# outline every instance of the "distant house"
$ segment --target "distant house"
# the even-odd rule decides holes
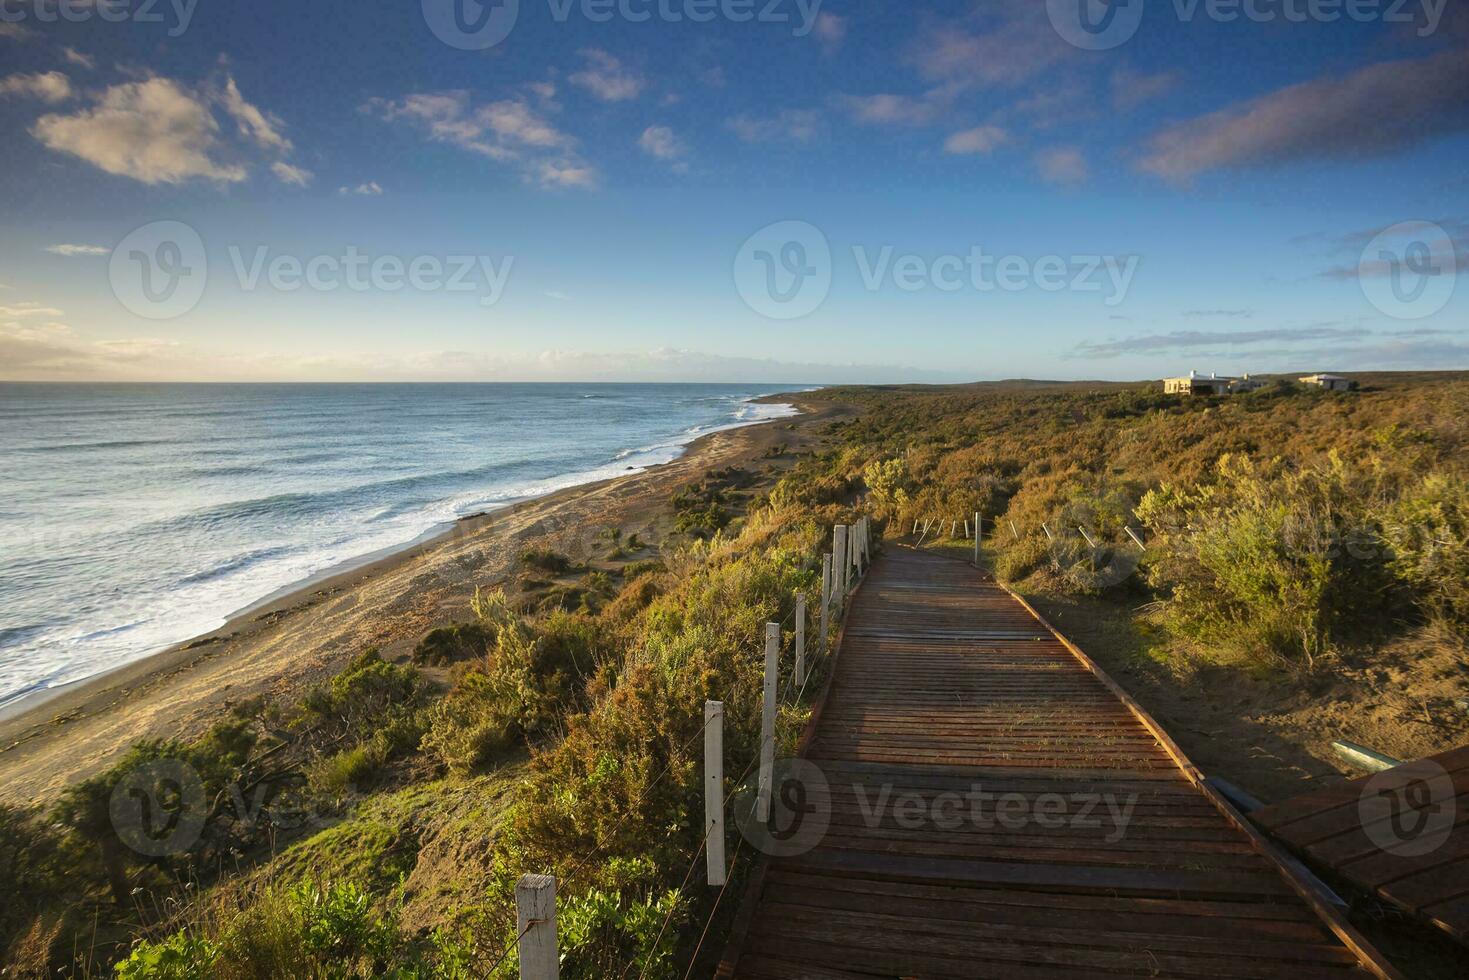
[[[1301,384],[1318,386],[1330,391],[1348,391],[1357,388],[1357,382],[1347,378],[1331,374],[1317,374],[1297,379]]]
[[[1212,373],[1207,377],[1202,376],[1192,370],[1188,376],[1164,379],[1165,394],[1207,395],[1220,395],[1243,391],[1247,391],[1264,386],[1264,382],[1253,380],[1247,375],[1242,378],[1222,376]]]

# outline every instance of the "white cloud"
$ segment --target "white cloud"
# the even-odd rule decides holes
[[[1153,137],[1139,166],[1144,170],[1170,180],[1185,181],[1201,173],[1221,168],[1277,165],[1307,159],[1357,159],[1384,155],[1410,147],[1432,138],[1469,129],[1469,50],[1458,48],[1422,60],[1379,63],[1339,78],[1323,78],[1287,87],[1250,101],[1169,127]]]
[[[67,62],[90,70],[96,68],[96,62],[94,57],[80,52],[70,47],[63,47],[63,56]]]
[[[58,244],[46,247],[45,251],[64,256],[95,256],[109,254],[110,248],[87,244]]]
[[[515,164],[527,179],[552,187],[576,186],[589,187],[597,183],[596,171],[575,153],[575,141],[521,99],[511,98],[475,106],[466,90],[451,90],[442,92],[416,93],[394,100],[375,98],[364,104],[361,110],[391,122],[405,122],[422,130],[431,141],[448,144],[500,162]]]
[[[840,46],[845,39],[848,31],[848,21],[844,17],[826,12],[822,12],[817,17],[812,31],[828,52]]]
[[[643,79],[623,66],[619,60],[601,49],[589,48],[580,52],[588,64],[584,69],[567,77],[570,82],[586,90],[601,100],[611,102],[624,101],[636,98],[645,87]]]
[[[15,74],[0,80],[0,95],[28,95],[49,103],[58,103],[71,98],[73,93],[69,78],[64,74],[55,70],[42,73],[26,74]]]
[[[1088,164],[1083,154],[1076,148],[1063,147],[1044,151],[1037,154],[1035,159],[1041,177],[1048,182],[1061,185],[1075,185],[1085,182],[1089,175]]]
[[[64,315],[62,310],[50,307],[44,307],[34,302],[23,302],[13,306],[0,306],[0,317],[17,318],[37,316],[57,317]]]
[[[674,160],[684,155],[684,148],[669,126],[650,126],[640,136],[638,144],[646,153],[660,160]]]
[[[745,142],[754,143],[785,141],[805,143],[813,140],[817,134],[819,115],[815,110],[782,110],[774,116],[761,118],[744,114],[727,119],[726,126]]]
[[[857,123],[872,125],[922,126],[934,122],[945,110],[946,106],[938,93],[930,93],[920,97],[884,93],[863,96],[841,95],[837,100]]]
[[[548,187],[569,187],[589,189],[596,187],[598,183],[598,175],[592,167],[553,161],[545,161],[539,165],[536,175],[542,185]]]
[[[987,154],[1009,140],[1009,136],[1004,129],[991,125],[986,125],[955,133],[945,141],[945,151],[951,154]]]
[[[342,195],[353,194],[363,196],[379,196],[384,193],[384,189],[375,181],[370,181],[361,183],[354,188],[343,186],[339,188],[338,193]]]
[[[192,89],[164,76],[110,86],[88,107],[69,114],[46,114],[36,121],[30,132],[51,150],[72,154],[105,171],[151,184],[174,183],[199,178],[225,183],[241,182],[248,176],[247,147],[224,142],[214,110],[218,105],[233,119],[243,140],[280,158],[290,151],[292,143],[281,134],[281,122],[245,100],[231,77],[223,85]],[[295,183],[310,178],[308,171],[279,160],[271,168],[281,180]]]
[[[233,78],[228,76],[220,97],[220,102],[228,113],[236,120],[240,133],[253,141],[263,148],[284,154],[292,149],[292,143],[280,133],[281,121],[268,115],[242,97]]]
[[[1063,59],[1076,55],[1078,51],[1062,39],[1050,24],[1044,4],[1038,3],[980,5],[975,14],[964,19],[937,24],[923,32],[910,52],[910,59],[925,78],[961,88],[1011,86],[1045,73]]]
[[[90,341],[80,337],[66,324],[54,322],[33,325],[0,321],[0,375],[13,380],[31,380],[157,377],[177,343],[151,338],[134,338],[106,341]]]
[[[31,32],[19,24],[6,21],[0,21],[0,38],[7,38],[18,41],[26,39],[31,36]]]
[[[315,175],[310,171],[283,161],[275,161],[271,166],[272,171],[281,182],[297,186],[306,186]]]

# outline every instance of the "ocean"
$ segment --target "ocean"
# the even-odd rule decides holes
[[[669,461],[702,433],[793,414],[792,406],[750,403],[754,397],[787,388],[752,385],[664,384],[241,384],[0,384],[0,625],[0,708],[33,693],[86,678],[221,626],[232,614],[291,585],[384,550],[402,547],[462,516]]]

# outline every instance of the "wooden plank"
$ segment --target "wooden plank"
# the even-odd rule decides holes
[[[1366,975],[1395,976],[1351,929],[1320,909],[1274,849],[1204,787],[1196,769],[1130,698],[1029,608],[964,563],[890,548],[870,569],[847,607],[838,653],[818,714],[802,738],[802,752],[825,774],[826,787],[809,787],[806,802],[827,821],[821,841],[804,854],[762,861],[719,975],[747,977],[1088,977],[1103,973],[1141,972],[1160,977],[1235,976],[1269,978]],[[1017,824],[941,821],[933,817],[977,787],[1006,797],[1027,817]],[[1098,823],[1041,823],[1041,803],[1084,796],[1110,798],[1118,807]],[[872,809],[883,792],[909,809]]]

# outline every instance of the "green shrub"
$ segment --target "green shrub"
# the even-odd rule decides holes
[[[217,944],[206,938],[193,936],[182,930],[159,942],[140,942],[127,958],[115,965],[116,980],[213,980],[221,951]]]
[[[66,838],[55,825],[47,821],[39,810],[0,804],[0,894],[6,897],[0,904],[0,957],[9,948],[19,935],[39,917],[53,911],[77,890],[75,879],[69,880],[68,874],[85,869],[86,861],[77,841]]]
[[[1385,523],[1385,536],[1392,552],[1391,565],[1393,572],[1413,589],[1416,599],[1427,615],[1462,634],[1469,631],[1469,481],[1442,474],[1431,474],[1405,493],[1393,506]]]
[[[1137,512],[1158,539],[1149,552],[1148,581],[1162,591],[1161,610],[1165,623],[1181,634],[1263,660],[1310,669],[1331,649],[1334,636],[1345,622],[1369,617],[1382,608],[1389,585],[1383,572],[1382,551],[1372,517],[1379,502],[1370,476],[1337,461],[1296,470],[1277,461],[1262,468],[1247,460],[1229,455],[1219,459],[1216,482],[1187,488],[1166,486],[1147,493]]]

